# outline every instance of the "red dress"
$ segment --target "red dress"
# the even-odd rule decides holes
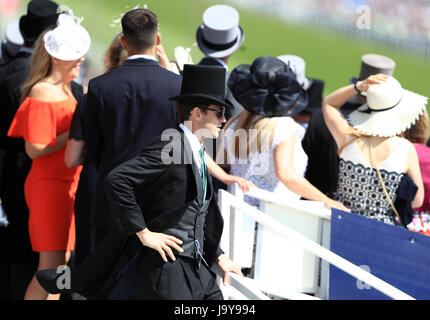
[[[67,168],[64,162],[65,146],[55,152],[33,160],[31,169],[25,181],[24,190],[26,201],[29,208],[29,233],[33,251],[39,252],[52,251],[73,251],[75,244],[74,201],[80,173],[82,167]],[[7,135],[16,138],[21,137],[26,141],[33,143],[55,146],[56,136],[70,129],[71,121],[76,105],[76,100],[72,97],[62,101],[49,102],[41,101],[31,97],[27,97],[20,106],[12,122]]]

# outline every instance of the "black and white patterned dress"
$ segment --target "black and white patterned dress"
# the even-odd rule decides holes
[[[340,156],[339,169],[339,176],[337,192],[337,200],[342,203],[354,213],[390,224],[396,224],[395,215],[384,193],[375,168],[372,168],[362,154],[356,142],[354,142],[344,148]],[[397,189],[403,175],[406,170],[406,165],[409,143],[406,139],[395,137],[397,148],[385,159],[378,166],[387,191],[393,203],[395,202]]]

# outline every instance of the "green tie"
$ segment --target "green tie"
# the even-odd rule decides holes
[[[203,205],[204,203],[206,198],[207,184],[207,173],[206,175],[207,168],[205,160],[204,150],[204,146],[202,146],[202,148],[200,150],[200,154],[202,171],[202,175],[203,193]]]

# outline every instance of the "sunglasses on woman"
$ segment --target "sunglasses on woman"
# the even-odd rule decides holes
[[[225,108],[217,109],[208,107],[204,107],[204,109],[209,110],[217,112],[216,113],[217,118],[221,120],[225,115]]]

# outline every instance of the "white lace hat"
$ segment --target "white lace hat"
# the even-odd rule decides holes
[[[78,59],[85,55],[90,48],[91,40],[89,35],[85,28],[80,25],[83,18],[78,18],[69,14],[60,14],[57,23],[57,27],[44,35],[44,44],[45,48],[50,55],[58,59],[66,61],[70,61]]]
[[[387,81],[380,84],[375,84],[370,86],[367,92],[363,93],[367,98],[367,102],[348,116],[348,121],[352,127],[363,133],[375,136],[385,137],[389,137],[398,135],[410,128],[416,122],[426,109],[428,98],[410,91],[402,88],[401,84],[394,77],[389,77]]]

